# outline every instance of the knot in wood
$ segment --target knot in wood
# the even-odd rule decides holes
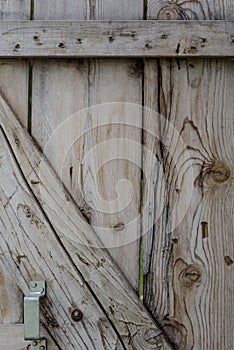
[[[231,266],[233,263],[233,261],[230,256],[226,256],[225,255],[224,260],[227,266]]]
[[[230,168],[226,165],[222,163],[217,163],[213,164],[208,164],[208,166],[205,166],[203,171],[202,174],[202,179],[206,185],[207,184],[210,187],[215,186],[213,185],[221,184],[229,180],[230,176],[231,176],[231,172]]]
[[[196,265],[195,265],[192,264],[187,267],[181,272],[179,277],[181,282],[184,287],[189,288],[193,287],[194,285],[198,285],[201,283],[202,275],[201,269]]]
[[[187,330],[185,326],[174,319],[167,317],[159,321],[161,325],[161,326],[167,337],[168,338],[175,349],[185,350],[186,349],[187,339]]]
[[[161,349],[163,346],[163,341],[162,336],[158,329],[150,328],[151,329],[147,329],[144,335],[144,339],[146,343],[150,345],[154,345],[155,347],[155,349]]]
[[[161,9],[158,14],[158,19],[161,20],[182,20],[186,18],[186,16],[182,9],[178,6],[173,6],[167,6]]]
[[[121,222],[116,224],[113,226],[114,231],[115,230],[118,231],[122,231],[124,229],[125,225],[125,224]]]
[[[210,173],[211,176],[213,181],[217,183],[222,183],[228,180],[230,176],[230,171],[229,167],[228,167],[224,165],[218,165],[213,167]]]

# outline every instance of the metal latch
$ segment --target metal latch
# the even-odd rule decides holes
[[[30,295],[24,298],[24,336],[25,340],[30,340],[32,341],[30,350],[47,350],[46,343],[46,339],[40,335],[40,298],[45,296],[46,290],[46,285],[45,281],[30,281]]]

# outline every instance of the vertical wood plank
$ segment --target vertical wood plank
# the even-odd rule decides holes
[[[140,168],[130,162],[121,160],[112,161],[102,167],[99,172],[94,158],[91,165],[81,159],[99,144],[117,137],[133,140],[141,144],[141,130],[124,126],[124,119],[121,125],[112,128],[110,116],[110,124],[92,132],[86,133],[69,151],[63,165],[63,181],[91,224],[99,235],[112,256],[126,276],[134,289],[138,291],[139,275],[139,246],[140,224],[139,219],[130,230],[129,222],[139,214],[140,200],[140,186],[141,172]],[[97,60],[46,61],[35,63],[33,71],[33,110],[32,133],[43,149],[54,131],[59,124],[73,114],[84,108],[99,104],[113,102],[124,102],[142,104],[142,69],[140,60]],[[35,0],[34,19],[41,19],[143,19],[143,0],[133,0],[130,8],[125,1],[83,1],[78,4],[73,1],[41,1]],[[116,197],[116,184],[123,179],[128,180],[132,185],[134,192],[133,199],[127,209],[117,207],[115,215],[93,209],[95,201],[95,189],[105,201],[113,201]],[[57,172],[61,172],[60,159],[55,153],[50,161]],[[115,114],[116,118],[122,118],[122,110],[114,105],[110,114]],[[97,172],[99,182],[95,183],[92,179]],[[100,232],[100,227],[107,229],[105,236]],[[123,245],[126,236],[128,241],[134,241],[130,244]],[[86,120],[84,127],[84,131],[91,121]],[[80,172],[84,175],[82,185],[80,181]],[[98,163],[102,163],[101,155]],[[139,160],[141,156],[139,151]],[[131,235],[131,239],[127,238]]]
[[[0,0],[0,10],[1,8],[0,15],[0,19],[3,20],[26,20],[30,19],[31,7],[31,0]]]
[[[136,164],[132,164],[130,160],[124,161],[119,159],[103,167],[99,184],[100,194],[105,200],[110,201],[116,198],[116,192],[114,193],[113,189],[121,179],[127,180],[132,185],[133,191],[132,200],[126,209],[118,207],[112,215],[101,214],[95,213],[91,219],[91,224],[106,228],[108,233],[104,236],[97,231],[105,246],[111,245],[114,247],[109,249],[111,255],[125,275],[134,289],[138,292],[139,284],[139,249],[140,221],[136,220],[132,226],[131,221],[139,216],[140,202],[141,169]],[[110,60],[96,60],[91,61],[90,72],[90,105],[108,102],[124,102],[142,105],[142,75],[141,60],[131,60],[120,61]],[[130,7],[128,2],[121,0],[117,2],[113,0],[107,2],[102,0],[98,1],[90,2],[90,19],[103,20],[126,20],[143,19],[143,0],[132,0]],[[127,150],[129,147],[129,140],[135,141],[138,145],[141,144],[141,130],[133,127],[127,128],[123,121],[123,125],[119,124],[110,130],[110,125],[102,129],[102,133],[97,140],[97,143],[102,142],[108,139],[123,138]],[[114,106],[113,115],[115,112],[118,120],[122,121],[122,115],[121,106],[118,111]],[[126,244],[124,242],[130,235],[132,243]],[[88,182],[85,190],[93,191],[93,188],[88,188]],[[139,163],[140,154],[139,153],[136,161]],[[118,230],[121,225],[122,230]]]
[[[1,93],[9,102],[22,124],[27,127],[28,111],[28,77],[29,65],[26,60],[0,60],[0,89]],[[22,307],[23,295],[12,278],[1,263],[0,265],[0,293],[1,297],[0,310],[0,323],[15,323],[22,322],[22,317],[23,305]],[[18,19],[25,20],[30,19],[30,0],[10,0],[6,1],[0,0],[0,20],[11,20]]]
[[[137,292],[139,281],[139,247],[140,225],[139,215],[140,201],[140,192],[141,170],[139,166],[141,163],[141,131],[138,127],[124,125],[129,122],[131,111],[126,111],[124,105],[114,105],[109,107],[110,119],[110,125],[102,127],[93,134],[93,142],[91,146],[86,144],[86,153],[96,145],[103,145],[108,139],[113,150],[104,152],[99,155],[97,151],[98,163],[103,166],[98,170],[94,165],[91,172],[89,163],[83,165],[83,175],[84,179],[83,183],[86,202],[91,211],[90,222],[94,226],[96,231],[114,259],[122,270],[133,287]],[[90,105],[94,105],[102,103],[119,102],[126,102],[130,103],[141,104],[142,96],[142,77],[141,66],[137,60],[95,60],[91,60],[90,71]],[[134,157],[135,164],[131,163],[131,159],[114,159],[105,164],[105,159],[109,153],[110,160],[114,155],[117,147],[122,147],[116,142],[111,140],[121,139],[121,145],[126,151],[125,157],[127,158],[131,150],[131,141],[135,141],[139,148],[134,151],[138,153]],[[104,200],[109,202],[117,200],[116,205],[112,213],[99,212],[98,208],[102,208],[101,204],[97,203],[95,192],[95,188],[99,190],[99,194]],[[120,183],[123,180],[128,181],[132,187],[133,193],[131,193],[129,188]],[[97,172],[97,183],[91,180],[95,175]],[[112,120],[118,123],[117,125],[111,125]],[[126,208],[124,203],[129,203]],[[135,115],[136,119],[140,116]],[[93,209],[96,205],[97,210]]]
[[[1,350],[27,350],[31,347],[30,342],[26,341],[24,341],[24,325],[22,324],[15,324],[13,325],[0,325],[1,343]],[[48,340],[47,345],[49,350],[59,350],[59,349],[53,342],[49,337],[48,332],[43,328],[45,327],[41,327],[41,334],[43,334],[43,336],[47,337]]]
[[[143,237],[144,302],[158,320],[176,349],[194,349],[215,350],[232,348],[233,338],[231,326],[233,311],[232,297],[233,293],[232,275],[233,265],[233,156],[234,144],[233,115],[234,107],[231,95],[234,87],[233,68],[233,61],[228,59],[210,60],[183,59],[179,60],[162,59],[158,60],[147,60],[145,68],[145,104],[158,112],[169,121],[176,131],[170,134],[167,122],[161,119],[155,120],[155,126],[161,135],[162,143],[156,144],[154,149],[152,138],[145,136],[145,146],[157,154],[159,166],[164,170],[151,189],[154,193],[152,208],[154,219],[143,218],[143,229],[149,229],[149,234]],[[152,19],[233,19],[233,7],[229,1],[174,3],[149,0],[148,5],[148,17]],[[187,146],[180,155],[176,152],[177,144],[172,140],[177,131]],[[163,211],[158,220],[156,209],[159,203],[163,203]],[[167,187],[160,192],[163,178]],[[168,144],[167,137],[172,139],[168,148],[164,146]]]

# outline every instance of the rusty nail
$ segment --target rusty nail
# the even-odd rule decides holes
[[[82,320],[83,316],[83,314],[81,310],[77,309],[76,309],[72,311],[71,316],[73,320],[73,321],[78,322]]]

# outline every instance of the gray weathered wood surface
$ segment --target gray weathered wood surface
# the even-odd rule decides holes
[[[5,325],[0,325],[0,334],[1,340],[0,349],[3,350],[28,350],[30,345],[30,342],[26,341],[24,341],[24,325],[22,324],[3,324]],[[56,346],[51,339],[47,331],[42,327],[41,330],[41,335],[45,336],[47,338],[47,342],[48,350],[59,350],[59,347]]]
[[[144,303],[158,320],[176,349],[185,350],[196,349],[213,350],[233,348],[233,334],[231,326],[233,315],[233,170],[234,138],[233,119],[234,61],[227,59],[176,59],[145,60],[145,105],[160,113],[166,120],[155,118],[155,127],[161,136],[161,142],[155,143],[150,135],[145,134],[144,145],[152,151],[158,159],[158,166],[156,182],[151,184],[149,197],[151,216],[147,214],[143,219],[144,230],[151,230],[143,239]],[[213,19],[225,19],[233,20],[233,8],[229,1],[218,1],[180,2],[174,3],[150,0],[148,10],[149,18],[172,19]],[[187,146],[182,150],[177,146],[176,130]],[[164,209],[158,219],[158,207]],[[169,123],[174,129],[174,133],[170,132]]]
[[[83,118],[77,115],[78,122],[73,123],[69,118],[74,114],[85,108],[104,103],[124,102],[142,105],[142,62],[136,59],[118,60],[102,59],[86,60],[46,60],[33,62],[32,120],[32,134],[48,158],[56,172],[61,175],[62,180],[72,196],[117,264],[135,290],[138,291],[139,283],[139,249],[140,219],[131,224],[131,220],[139,216],[140,198],[139,184],[141,179],[141,173],[140,168],[130,162],[118,159],[110,160],[106,165],[104,160],[108,152],[99,152],[97,157],[93,157],[90,162],[84,159],[86,155],[100,144],[104,144],[108,140],[120,138],[128,151],[128,139],[132,140],[141,146],[141,128],[125,126],[126,114],[123,106],[115,104],[108,110],[106,125],[92,130],[93,120],[91,116]],[[73,1],[54,1],[55,12],[51,1],[44,4],[40,1],[35,1],[34,19],[39,20],[53,20],[59,18],[68,20],[81,19],[97,20],[103,19],[110,20],[126,19],[135,20],[143,18],[143,2],[138,0],[133,0],[130,8],[125,12],[125,0],[117,1],[99,2],[95,11],[88,8],[85,1],[79,3],[83,5],[83,10],[73,11]],[[84,133],[83,137],[79,137],[69,148],[66,157],[62,158],[56,146],[49,153],[45,146],[60,125],[64,125],[66,130],[66,140],[71,139],[71,132],[75,132],[80,135]],[[122,206],[122,200],[116,200],[119,193],[126,204],[129,202],[129,191],[125,192],[125,187],[120,184],[120,190],[117,194],[116,186],[123,179],[132,184],[133,192],[133,197],[128,206]],[[113,214],[110,204],[115,199],[116,205]],[[107,209],[102,207],[103,200],[107,202]],[[141,151],[136,154],[141,162]],[[67,11],[63,12],[64,3],[66,3]],[[118,148],[113,145],[110,149],[114,151]],[[119,124],[113,127],[113,120]],[[100,195],[101,199],[97,198],[96,192]]]
[[[17,332],[18,328],[14,328],[14,332],[12,332],[13,328],[8,324],[14,324],[23,322],[23,294],[12,275],[9,272],[4,264],[0,261],[0,294],[1,298],[0,311],[0,324],[6,324],[0,330],[0,346],[1,350],[5,349],[10,350],[10,348],[15,349],[22,343],[23,337],[21,332],[22,338],[20,342],[20,336]],[[29,88],[29,61],[26,59],[14,60],[16,59],[0,59],[0,89],[1,93],[10,104],[17,116],[17,117],[26,128],[28,127],[28,110]],[[0,20],[29,20],[31,11],[31,0],[5,0],[0,2]],[[51,337],[48,335],[49,346],[56,348]],[[24,259],[24,255],[18,255],[18,262],[20,263],[21,259]],[[2,209],[0,212],[2,217]]]
[[[0,350],[22,349],[28,347],[23,340],[22,293],[28,294],[29,281],[34,278],[47,279],[50,287],[49,294],[42,307],[43,323],[47,327],[50,347],[56,349],[52,336],[62,349],[170,349],[161,332],[166,334],[175,349],[186,350],[230,350],[233,346],[233,250],[233,119],[234,61],[225,57],[234,57],[233,40],[234,7],[231,0],[193,1],[147,0],[147,18],[151,21],[143,21],[143,0],[120,1],[28,0],[1,0],[0,5],[0,91],[4,99],[0,98],[0,168],[1,179],[0,194],[0,293],[1,297],[0,314],[0,328]],[[94,209],[97,202],[95,177],[98,168],[96,158],[83,162],[84,155],[104,141],[120,137],[142,144],[141,123],[135,121],[136,127],[126,128],[123,109],[113,104],[107,126],[94,129],[71,147],[66,157],[62,159],[62,148],[72,133],[94,127],[96,122],[89,115],[84,122],[66,127],[56,147],[48,152],[47,143],[61,123],[83,108],[110,102],[124,102],[145,105],[162,114],[165,120],[152,113],[153,118],[149,122],[146,111],[142,117],[143,126],[161,137],[161,141],[144,131],[143,145],[155,155],[155,168],[149,184],[144,184],[144,204],[140,200],[141,171],[126,161],[108,162],[98,173],[100,195],[108,202],[116,198],[116,183],[127,178],[136,192],[130,208],[118,212],[111,215]],[[138,292],[139,282],[139,236],[143,232],[144,303],[161,328],[155,322],[140,303],[129,284]],[[16,121],[15,114],[25,127],[32,111],[32,134],[57,173],[61,175],[61,160],[64,161],[60,181],[47,163],[34,143]],[[80,307],[84,313],[84,321],[75,325],[69,316],[74,307]],[[139,219],[134,227],[128,225],[129,218],[135,217],[147,202],[149,211],[143,213],[142,224]],[[145,151],[135,151],[139,163],[143,155],[143,171],[151,167]],[[102,239],[104,244],[127,278],[128,283],[105,250],[97,248],[103,245],[96,235]],[[103,163],[110,148],[98,153],[98,163]],[[124,238],[132,235],[134,243],[122,246]],[[113,126],[111,121],[119,115],[123,125]],[[29,70],[29,57],[34,57],[31,76]],[[107,236],[101,234],[99,227],[109,228]],[[126,199],[130,196],[123,188],[119,193]],[[73,200],[77,203],[88,222],[84,219]],[[27,106],[32,97],[32,110]],[[183,139],[184,145],[179,145],[179,137]],[[61,186],[63,181],[70,194]],[[5,102],[12,107],[14,116]],[[218,57],[223,59],[200,59]],[[82,183],[78,182],[82,172]],[[128,141],[124,146],[128,150]]]
[[[0,57],[113,57],[214,57],[225,56],[230,57],[234,57],[234,21],[163,21],[65,21],[35,21],[8,21],[0,22],[0,47],[1,45]]]
[[[2,242],[0,259],[4,265],[13,275],[16,282],[24,292],[28,292],[28,279],[45,278],[48,282],[48,294],[43,306],[44,324],[59,344],[62,349],[71,349],[78,346],[82,349],[101,349],[106,347],[115,348],[140,349],[171,348],[167,344],[160,331],[143,306],[134,292],[104,249],[100,249],[100,242],[96,234],[84,220],[79,210],[29,135],[20,125],[4,100],[0,97],[1,153],[1,165],[2,181],[0,193],[2,215],[1,220],[1,238]],[[70,318],[71,309],[79,307],[84,313],[84,320],[77,324],[72,324]],[[27,255],[27,258],[18,263],[17,255]],[[119,343],[120,338],[124,344]]]
[[[29,294],[28,280],[46,280],[48,285],[46,298],[41,302],[42,316],[42,321],[54,336],[61,349],[87,348],[92,349],[102,349],[108,346],[115,347],[119,342],[118,335],[114,332],[110,323],[100,309],[76,268],[72,263],[69,256],[64,250],[37,202],[28,189],[25,181],[4,136],[1,129],[0,140],[1,174],[0,205],[1,215],[0,223],[1,241],[1,262],[25,295]],[[72,309],[80,308],[85,315],[81,323],[72,322],[71,315]],[[120,343],[117,348],[123,349]],[[18,256],[24,256],[19,261]]]
[[[27,60],[12,60],[10,59],[6,60],[0,59],[0,89],[1,93],[10,104],[17,115],[18,119],[27,127],[28,91],[28,64]],[[0,295],[1,299],[0,308],[0,324],[5,323],[5,324],[12,323],[22,322],[23,318],[23,304],[22,306],[23,297],[22,293],[12,277],[0,262]],[[19,1],[9,0],[0,2],[0,21],[5,20],[28,20],[30,17],[30,0]]]

